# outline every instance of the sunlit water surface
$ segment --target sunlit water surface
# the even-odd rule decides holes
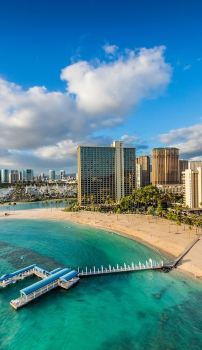
[[[15,212],[17,210],[22,210],[39,209],[43,208],[47,209],[62,208],[68,207],[71,202],[71,199],[66,199],[68,200],[49,200],[45,201],[27,202],[18,202],[14,204],[13,205],[13,201],[10,206],[7,202],[7,204],[0,205],[0,211],[11,213]]]
[[[67,291],[59,289],[50,292],[16,312],[9,304],[9,301],[17,297],[20,289],[34,282],[36,278],[30,278],[0,291],[0,350],[7,350],[64,350],[146,350],[169,350],[202,349],[202,284],[193,281],[176,272],[167,274],[159,272],[144,272],[133,273],[84,279],[75,287]],[[10,272],[20,267],[35,263],[48,269],[52,269],[59,266],[86,267],[97,266],[111,264],[119,264],[144,261],[150,257],[159,261],[163,258],[156,252],[136,242],[111,233],[66,222],[22,220],[11,220],[7,218],[0,222],[0,275]]]

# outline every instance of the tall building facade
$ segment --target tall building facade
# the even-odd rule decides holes
[[[198,205],[201,209],[202,205],[202,167],[198,167],[197,169],[198,173]]]
[[[136,149],[134,148],[123,148],[124,152],[123,151],[124,161],[124,171],[123,176],[124,174],[124,181],[123,179],[124,185],[124,193],[121,195],[123,196],[127,196],[133,193],[133,192],[135,188],[135,173],[136,169],[135,169]],[[116,199],[118,200],[121,199],[117,197]]]
[[[180,184],[183,184],[183,172],[187,169],[189,168],[189,161],[187,160],[179,160],[179,180]]]
[[[137,180],[137,187],[142,187],[150,184],[150,157],[148,156],[140,156],[136,158],[136,167],[137,171],[139,174],[139,178],[138,180],[138,175],[136,176]]]
[[[34,173],[32,169],[26,169],[25,173],[26,175],[25,174],[26,178],[26,182],[27,180],[28,182],[33,180],[34,176]]]
[[[118,200],[123,197],[125,192],[124,189],[124,171],[125,167],[124,154],[123,143],[118,141],[114,141],[112,145],[112,146],[115,150],[114,156],[115,158],[115,164],[114,162],[115,169],[114,173],[115,177],[115,189],[116,199]]]
[[[1,169],[1,182],[4,183],[9,183],[9,170],[7,169]]]
[[[189,207],[190,208],[197,208],[202,207],[202,167],[200,167],[195,170],[190,169],[186,169],[184,173],[184,185],[185,205]]]
[[[142,187],[142,168],[140,164],[136,163],[136,188],[138,189]]]
[[[154,186],[159,185],[178,184],[179,182],[179,149],[175,148],[154,148],[152,152],[152,183]]]
[[[56,179],[56,175],[55,170],[49,170],[49,180],[55,180]]]
[[[65,179],[66,175],[65,170],[60,170],[60,172],[59,176],[61,180]]]
[[[11,183],[11,184],[15,183],[19,181],[19,171],[17,170],[11,170],[9,174],[9,183]]]
[[[22,169],[20,172],[19,176],[20,180],[20,181],[25,182],[29,182],[33,180],[34,178],[34,173],[32,169]]]
[[[77,151],[78,171],[78,200],[81,205],[85,205],[90,203],[101,204],[106,202],[106,200],[110,199],[118,201],[124,196],[132,193],[135,186],[135,148],[124,148],[123,143],[119,141],[114,141],[111,147],[105,147],[79,146]]]

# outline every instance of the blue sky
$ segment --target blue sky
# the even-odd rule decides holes
[[[70,171],[75,169],[75,148],[78,143],[107,143],[114,139],[123,139],[137,147],[139,153],[149,153],[152,146],[165,145],[176,145],[180,147],[183,158],[202,157],[202,42],[202,2],[197,0],[171,1],[128,0],[120,1],[83,1],[46,0],[40,1],[8,0],[0,3],[0,76],[9,91],[0,94],[0,101],[5,107],[0,113],[0,139],[7,141],[0,144],[0,167],[14,168],[19,167],[32,166],[39,170],[51,168],[66,168]],[[116,86],[114,80],[110,88],[110,80],[107,86],[100,79],[100,74],[96,75],[95,81],[99,93],[95,94],[93,101],[84,100],[85,88],[88,94],[93,90],[88,90],[88,86],[82,82],[83,76],[79,76],[79,83],[72,74],[73,64],[85,61],[90,65],[90,72],[100,66],[109,67],[120,60],[127,61],[128,57],[127,49],[136,54],[140,48],[151,49],[166,46],[162,56],[165,64],[169,70],[169,77],[164,77],[163,85],[160,78],[154,87],[150,85],[151,95],[141,91],[141,99],[135,82],[121,77]],[[71,105],[75,102],[65,101],[61,95],[52,107],[56,116],[47,117],[49,112],[45,104],[49,104],[49,100],[43,101],[44,107],[40,110],[41,92],[33,95],[28,104],[25,94],[22,106],[21,97],[28,89],[37,86],[46,86],[46,92],[67,94],[72,101],[79,99],[84,101],[76,106]],[[122,80],[124,85],[132,86],[136,91],[130,98],[130,103],[125,106],[126,95],[114,109],[100,106],[98,110],[91,102],[100,104],[99,95],[113,94],[114,89],[123,94]],[[62,122],[65,126],[65,110],[71,117],[67,117],[67,123],[70,127],[71,119],[81,125],[81,131],[74,126],[62,133]],[[61,79],[61,70],[71,66],[71,71]],[[106,52],[106,47],[118,46],[113,53]],[[46,142],[37,141],[37,136],[33,137],[33,132]],[[25,140],[19,142],[24,132],[26,135]],[[57,129],[58,118],[60,118],[61,127]],[[84,128],[92,128],[88,134]],[[154,77],[160,71],[153,71]],[[145,74],[142,79],[148,82]],[[43,127],[49,133],[42,132]],[[108,118],[111,122],[106,127]],[[16,93],[20,88],[21,94]],[[87,113],[91,114],[90,121]],[[56,152],[60,152],[59,159]],[[82,140],[82,127],[84,135]]]

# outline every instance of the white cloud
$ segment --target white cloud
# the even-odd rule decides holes
[[[78,113],[68,96],[60,92],[48,92],[44,87],[34,87],[24,91],[20,86],[10,83],[1,79],[0,82],[0,128],[1,132],[0,136],[0,147],[6,147],[9,149],[30,149],[55,142],[63,136],[68,134],[68,131],[76,131],[78,127],[75,122]],[[67,127],[68,122],[71,122],[71,129]]]
[[[124,143],[129,144],[133,144],[133,143],[138,141],[139,139],[139,137],[135,135],[131,135],[125,134],[121,136],[121,139]]]
[[[195,158],[202,157],[202,124],[197,124],[189,127],[172,130],[165,134],[160,135],[160,141],[165,144],[171,146],[179,147],[181,156],[189,158]]]
[[[75,152],[77,147],[77,143],[75,143],[71,140],[64,140],[62,141],[57,143],[56,145],[46,146],[40,148],[39,147],[35,153],[36,156],[47,159],[63,159],[61,160],[68,159],[69,155],[74,156],[75,156]]]
[[[119,48],[117,45],[113,45],[107,44],[103,46],[103,50],[104,50],[106,54],[110,55],[114,55],[117,51]]]
[[[88,114],[99,115],[119,116],[128,112],[131,108],[136,106],[143,98],[150,98],[161,93],[170,81],[171,73],[171,66],[164,61],[164,47],[156,47],[152,49],[141,49],[137,52],[128,50],[127,54],[120,56],[112,62],[100,62],[95,65],[85,61],[81,61],[71,65],[63,69],[60,77],[68,83],[68,92],[75,95],[77,105],[80,110]]]
[[[171,74],[171,66],[164,61],[164,47],[156,47],[152,49],[141,49],[137,52],[130,51],[115,58],[109,62],[96,61],[96,65],[85,61],[81,61],[71,64],[62,70],[61,78],[67,82],[67,92],[49,91],[44,87],[36,86],[26,89],[14,83],[1,79],[0,80],[0,167],[18,167],[25,166],[40,167],[57,166],[65,165],[68,161],[72,164],[75,159],[76,145],[80,143],[89,143],[99,141],[93,135],[104,128],[109,129],[124,123],[127,113],[143,99],[159,95],[169,82]]]
[[[143,150],[148,148],[148,146],[140,137],[136,135],[131,135],[125,134],[121,136],[121,140],[123,141],[125,146],[128,147],[134,147],[138,150]]]

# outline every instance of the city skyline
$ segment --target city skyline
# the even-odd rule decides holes
[[[97,146],[111,144],[114,139],[124,141],[125,145],[137,148],[137,155],[150,154],[153,147],[177,147],[181,150],[180,159],[202,159],[202,107],[200,102],[202,61],[201,48],[199,39],[201,34],[200,15],[202,6],[199,1],[177,1],[174,12],[171,2],[149,1],[101,2],[87,1],[68,4],[64,1],[48,2],[30,1],[28,5],[24,0],[18,1],[14,0],[1,4],[0,20],[1,26],[0,36],[1,42],[0,67],[0,168],[13,169],[33,167],[38,172],[44,169],[56,169],[66,168],[68,173],[76,172],[76,145],[90,145]]]

